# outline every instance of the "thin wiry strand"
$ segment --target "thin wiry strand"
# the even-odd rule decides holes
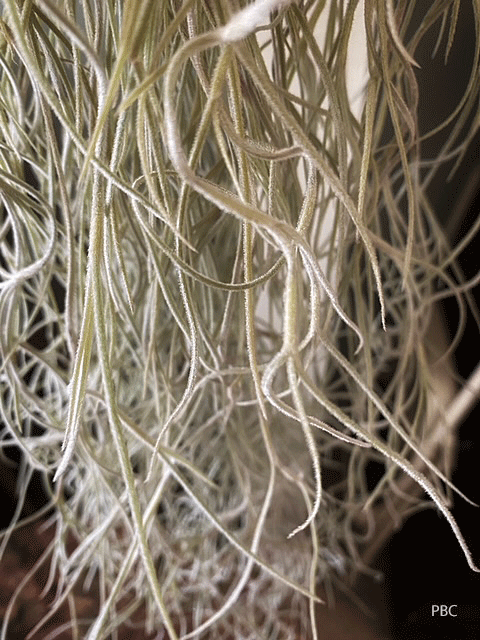
[[[455,424],[472,395],[460,394],[443,422],[437,408],[447,403],[435,388],[436,360],[448,362],[469,314],[479,321],[468,291],[478,280],[464,281],[455,261],[477,232],[478,225],[452,250],[428,201],[427,188],[440,164],[459,161],[479,124],[470,115],[478,102],[480,45],[478,37],[469,82],[456,110],[430,133],[445,135],[438,158],[421,159],[417,118],[416,49],[426,32],[442,24],[436,50],[440,56],[454,47],[458,2],[432,2],[418,28],[412,24],[410,3],[257,0],[248,2],[33,0],[22,8],[13,0],[4,0],[0,15],[0,442],[2,457],[15,445],[23,455],[18,504],[11,526],[3,533],[0,554],[20,521],[23,501],[34,470],[41,473],[52,512],[45,526],[52,530],[52,542],[33,571],[50,561],[47,589],[56,584],[49,618],[68,601],[76,636],[101,640],[141,616],[144,636],[162,628],[173,638],[292,637],[316,638],[317,588],[360,572],[388,509],[396,524],[411,510],[433,504],[445,515],[472,569],[478,569],[448,508],[450,492],[456,490],[449,478]],[[440,348],[428,342],[441,299],[455,296],[461,321],[451,344]],[[354,97],[347,78],[349,44],[359,24],[365,41],[365,80]],[[75,614],[76,597],[96,585],[101,596],[91,620]],[[2,638],[8,638],[10,618],[31,574],[17,588],[2,624]],[[369,490],[369,462],[383,465],[384,476]],[[472,2],[475,25],[480,33],[480,14]]]

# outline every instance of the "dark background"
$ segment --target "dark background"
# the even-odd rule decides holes
[[[470,569],[448,524],[437,510],[431,509],[412,516],[393,537],[377,562],[385,573],[385,592],[389,600],[389,627],[394,640],[468,640],[480,637],[480,575]],[[445,119],[458,103],[467,85],[474,53],[475,34],[470,2],[462,2],[453,49],[445,66],[441,48],[436,60],[432,60],[430,53],[437,34],[432,31],[417,50],[415,57],[422,67],[416,72],[420,90],[420,129],[425,132]],[[470,145],[461,165],[455,175],[447,180],[453,164],[448,164],[438,173],[429,190],[430,199],[442,222],[448,230],[453,244],[463,237],[480,213],[480,138],[478,134]],[[476,406],[460,427],[457,458],[453,478],[454,484],[474,501],[480,505],[480,407]],[[475,508],[455,495],[453,513],[476,562],[480,567],[480,508]],[[480,361],[480,330],[470,317],[463,339],[456,353],[456,368],[461,377],[466,380]],[[459,260],[467,281],[480,271],[480,238],[476,238]],[[446,301],[443,309],[448,330],[453,336],[458,322],[458,310],[454,301]],[[441,147],[445,133],[422,142],[422,156],[431,159]],[[458,605],[456,618],[437,615],[432,617],[433,604]],[[430,4],[427,0],[417,0],[417,9],[420,16]],[[473,291],[475,299],[480,302],[480,290],[477,286]]]

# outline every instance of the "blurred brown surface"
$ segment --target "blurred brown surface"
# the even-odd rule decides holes
[[[67,602],[32,635],[27,635],[47,613],[54,599],[55,585],[46,595],[41,592],[48,578],[49,562],[48,557],[37,572],[26,581],[10,612],[8,630],[6,637],[11,640],[44,640],[50,636],[56,640],[72,640],[72,632],[68,629],[71,613]],[[0,565],[0,622],[4,619],[10,599],[19,585],[26,577],[30,569],[48,546],[52,537],[52,529],[45,530],[40,523],[33,523],[20,529],[12,534]],[[387,640],[387,635],[379,635],[374,630],[374,623],[351,603],[340,597],[333,608],[323,604],[317,608],[319,638],[327,640]],[[88,622],[94,619],[97,610],[98,594],[92,592],[87,594],[78,589],[73,593],[77,618]],[[134,629],[124,626],[118,634],[118,640],[149,640],[141,629]],[[325,594],[319,593],[320,597],[325,598]]]

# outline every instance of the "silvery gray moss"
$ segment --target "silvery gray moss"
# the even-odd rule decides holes
[[[238,13],[244,4],[230,0],[2,0],[0,28],[0,257],[1,447],[17,446],[22,451],[17,516],[2,540],[2,551],[16,525],[33,470],[41,471],[54,510],[55,543],[46,551],[58,584],[52,615],[77,583],[100,586],[99,614],[93,621],[71,619],[78,638],[105,638],[142,606],[146,631],[172,638],[272,638],[315,637],[316,585],[345,580],[365,567],[362,555],[388,508],[398,523],[404,515],[396,499],[410,496],[409,510],[425,504],[419,485],[447,519],[471,567],[477,570],[448,506],[451,485],[444,460],[451,454],[452,428],[435,385],[434,362],[448,363],[449,349],[432,357],[426,339],[440,299],[462,294],[469,289],[455,265],[455,256],[432,212],[425,190],[442,161],[460,158],[478,128],[479,66],[478,37],[467,92],[447,121],[434,128],[446,132],[439,157],[421,160],[417,118],[416,47],[431,28],[439,31],[435,55],[447,56],[454,40],[460,0],[432,0],[418,26],[405,37],[416,3],[412,0],[306,0],[297,3],[259,0]],[[366,35],[367,72],[363,107],[356,113],[347,85],[347,54],[354,17]],[[368,490],[367,469],[372,461],[383,465],[384,475],[373,490]],[[478,2],[471,2],[477,33],[480,25]],[[78,545],[67,552],[66,539],[73,535]],[[0,637],[8,638],[8,614]]]

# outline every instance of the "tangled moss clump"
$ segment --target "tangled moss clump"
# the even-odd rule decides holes
[[[453,115],[434,131],[447,131],[439,159],[422,162],[417,121],[416,48],[426,33],[441,25],[437,52],[451,48],[460,2],[433,1],[416,30],[411,25],[415,2],[308,0],[300,3],[259,0],[243,10],[233,1],[172,0],[5,0],[1,11],[0,52],[0,259],[1,441],[4,448],[15,444],[24,456],[19,483],[24,494],[33,470],[41,471],[54,508],[55,543],[48,552],[59,582],[52,615],[79,581],[100,583],[99,617],[89,622],[72,619],[80,638],[104,638],[143,605],[146,632],[164,627],[171,637],[253,638],[260,628],[271,638],[292,637],[296,626],[315,638],[316,585],[344,579],[366,568],[361,557],[387,502],[398,519],[423,500],[405,487],[406,476],[420,486],[448,520],[472,568],[477,569],[448,507],[447,491],[453,488],[430,445],[439,429],[453,428],[431,410],[440,403],[426,340],[441,297],[458,296],[467,289],[427,198],[426,185],[444,160],[460,157],[479,126],[470,114],[479,100],[479,46],[477,42],[468,89]],[[352,32],[364,35],[365,86],[354,96],[348,77]],[[373,462],[383,472],[372,490],[367,471]],[[66,539],[72,534],[79,544],[68,552]],[[288,598],[288,620],[277,613]],[[476,28],[480,27],[477,2],[472,3]]]

